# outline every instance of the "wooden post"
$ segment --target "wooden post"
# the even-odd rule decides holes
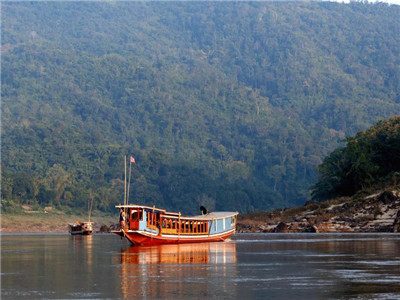
[[[181,214],[179,211],[178,218],[178,241],[180,237],[181,227],[181,222],[180,218]]]
[[[155,215],[154,211],[155,207],[153,204],[152,215],[152,226],[155,226]]]

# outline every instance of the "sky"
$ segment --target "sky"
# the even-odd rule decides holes
[[[368,2],[380,2],[393,4],[400,5],[400,0],[381,0],[377,1],[373,0],[368,0]],[[344,1],[336,0],[338,2],[351,2],[348,0]]]

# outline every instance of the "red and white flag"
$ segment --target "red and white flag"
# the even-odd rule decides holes
[[[130,163],[135,163],[135,160],[133,156],[130,156]]]

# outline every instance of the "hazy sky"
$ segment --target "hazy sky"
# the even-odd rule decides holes
[[[394,4],[400,5],[400,0],[368,0],[368,2],[380,2]],[[334,2],[343,2],[347,3],[353,0],[323,0],[321,1]]]

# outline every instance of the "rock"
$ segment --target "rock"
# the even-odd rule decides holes
[[[289,229],[286,223],[281,222],[274,228],[273,232],[278,233],[288,233],[289,231]]]
[[[117,230],[121,229],[120,228],[119,224],[111,224],[109,227],[109,231]]]
[[[289,223],[288,226],[288,232],[299,232],[300,230],[300,226],[298,222],[291,222],[293,223]]]
[[[268,232],[283,233],[306,232],[317,232],[321,233],[328,232],[400,232],[400,191],[392,190],[388,190],[368,196],[364,200],[347,198],[329,202],[323,204],[310,201],[306,203],[307,209],[302,208],[297,210],[288,210],[283,214],[277,211],[269,213],[270,217],[263,222],[256,220],[245,221],[252,225],[246,225],[240,228],[238,223],[238,232]]]
[[[378,198],[379,201],[385,204],[389,204],[397,200],[397,197],[390,191],[385,191],[379,195]]]
[[[306,227],[306,228],[304,232],[311,233],[318,233],[319,231],[317,227],[315,226],[310,226]]]
[[[247,233],[251,232],[251,226],[240,223],[237,223],[236,226],[236,231],[239,233]]]
[[[393,232],[400,232],[400,209],[397,213],[396,217],[393,224]]]
[[[341,210],[340,211],[342,212],[346,212],[350,207],[349,203],[346,203],[341,206]]]
[[[252,227],[251,226],[250,230],[251,233],[255,233],[260,231],[256,229],[258,228]]]
[[[110,227],[109,227],[106,225],[102,225],[99,230],[99,232],[103,233],[106,232],[110,232]]]

